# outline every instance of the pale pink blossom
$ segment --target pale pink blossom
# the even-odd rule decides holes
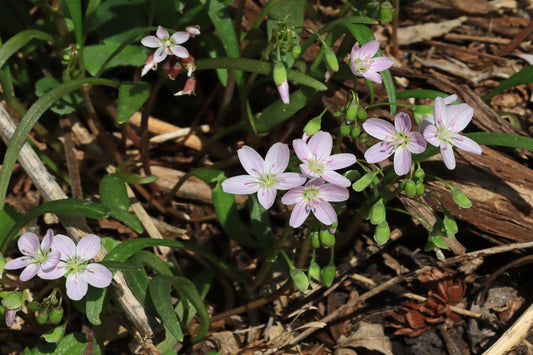
[[[433,115],[433,122],[429,122],[423,131],[423,135],[427,142],[439,148],[444,162],[448,169],[453,170],[456,166],[456,162],[452,147],[456,147],[465,151],[476,154],[482,154],[482,147],[476,142],[469,138],[459,134],[470,122],[473,116],[474,111],[468,104],[450,105],[446,105],[450,102],[449,98],[445,99],[439,97],[434,100]]]
[[[241,163],[248,175],[241,175],[229,178],[222,182],[223,191],[227,193],[238,194],[251,194],[257,192],[258,201],[265,209],[269,209],[273,205],[276,195],[277,190],[287,190],[303,184],[306,179],[303,175],[291,172],[284,172],[288,166],[290,154],[288,145],[280,143],[275,143],[268,151],[264,160],[254,149],[248,146],[244,146],[238,150],[238,156]]]
[[[300,227],[311,213],[323,224],[329,226],[337,221],[337,215],[333,207],[329,202],[339,202],[347,200],[350,194],[346,188],[333,184],[324,183],[324,179],[314,178],[309,181],[303,186],[296,187],[284,194],[281,200],[282,204],[290,205],[295,204],[292,210],[289,222],[289,225],[294,228]]]
[[[351,185],[351,181],[334,170],[342,169],[351,166],[356,162],[356,156],[350,153],[343,153],[331,155],[333,140],[329,133],[322,131],[317,131],[307,142],[303,139],[297,139],[293,140],[293,147],[296,154],[301,161],[300,168],[302,173],[310,177],[320,177],[326,181],[340,186],[347,187]]]
[[[378,57],[374,57],[379,48],[379,42],[375,40],[372,40],[363,45],[360,49],[356,44],[352,48],[350,56],[350,64],[351,70],[354,75],[361,76],[369,80],[379,84],[382,82],[382,77],[378,72],[384,71],[392,66],[394,62],[392,59],[382,56]]]
[[[411,121],[409,115],[402,112],[395,115],[394,125],[385,120],[377,118],[372,118],[368,119],[363,123],[363,127],[368,134],[376,138],[382,140],[368,149],[364,154],[365,158],[368,163],[376,163],[385,160],[394,153],[394,169],[397,175],[401,176],[406,174],[410,171],[412,162],[411,154],[421,154],[426,148],[426,142],[421,134],[415,131],[411,131]]]
[[[179,44],[185,43],[190,38],[190,33],[185,31],[177,31],[171,37],[167,30],[159,25],[155,36],[152,35],[144,37],[140,42],[145,46],[151,48],[157,48],[154,54],[154,59],[155,63],[160,63],[169,55],[173,54],[180,58],[185,58],[189,57],[189,53],[187,49]]]
[[[289,85],[287,79],[286,79],[279,85],[277,85],[277,88],[280,96],[284,104],[289,104],[290,102],[289,89]]]
[[[47,233],[43,238],[42,243],[39,243],[39,237],[33,233],[24,233],[17,241],[19,249],[24,256],[15,259],[5,264],[4,268],[7,270],[11,270],[25,268],[20,275],[20,281],[28,281],[37,275],[42,278],[45,272],[54,269],[58,263],[60,258],[60,253],[51,249],[54,236],[52,229],[48,229]]]

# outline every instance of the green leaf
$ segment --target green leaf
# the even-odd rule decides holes
[[[188,302],[190,302],[194,308],[200,320],[200,328],[197,335],[190,340],[193,342],[197,342],[203,339],[207,335],[209,328],[210,322],[209,315],[202,298],[198,292],[193,282],[186,278],[185,277],[175,276],[173,281],[173,285],[177,290],[180,294],[185,296]]]
[[[286,105],[280,100],[278,100],[263,110],[263,112],[256,115],[254,123],[257,132],[262,133],[270,132],[271,129],[280,124],[291,117],[308,104],[317,92],[311,88],[303,87],[290,95],[290,105]]]
[[[210,58],[217,58],[225,56],[225,51],[223,46],[220,41],[220,39],[213,34],[209,33],[205,34],[203,32],[198,41],[200,45],[207,53]],[[229,75],[227,70],[223,69],[216,69],[217,75],[219,79],[223,86],[227,85]]]
[[[66,324],[65,324],[58,326],[47,332],[42,335],[42,338],[49,343],[58,343],[63,337],[65,333]]]
[[[104,41],[104,44],[93,45],[84,47],[83,56],[85,67],[86,70],[93,76],[104,70],[122,66],[135,66],[135,67],[144,65],[147,56],[143,51],[141,47],[132,45],[126,45],[122,42],[118,42]],[[133,35],[137,36],[137,32]]]
[[[121,124],[129,120],[133,114],[139,110],[146,101],[150,95],[151,87],[147,82],[141,81],[135,83],[131,82],[125,82],[121,84],[119,88],[118,105],[116,119],[117,123]]]
[[[183,339],[183,333],[177,316],[173,308],[171,294],[173,277],[171,277],[164,275],[156,275],[151,281],[149,285],[149,291],[152,301],[164,327],[171,333],[173,337],[180,341]]]
[[[90,323],[94,325],[98,325],[102,324],[100,319],[100,315],[102,311],[107,290],[106,288],[89,287],[86,298],[86,314],[88,319]]]
[[[236,206],[235,197],[233,194],[225,193],[222,189],[221,182],[220,180],[212,191],[212,197],[215,210],[221,225],[227,235],[232,239],[242,246],[247,247],[259,247],[258,243],[248,234],[245,227],[240,218]]]
[[[61,339],[54,352],[52,353],[55,355],[63,355],[82,354],[86,347],[88,342],[85,334],[76,332],[67,335]]]
[[[222,170],[210,169],[197,169],[188,173],[188,175],[197,177],[198,178],[207,183],[213,183],[217,181],[224,176],[224,172]]]
[[[128,263],[138,267],[138,270],[135,271],[131,270],[123,271],[124,276],[129,288],[131,289],[135,296],[140,302],[141,304],[146,306],[147,302],[146,301],[149,283],[151,282],[144,268],[139,254],[136,254],[128,259]]]
[[[126,171],[118,171],[118,169],[116,173],[124,182],[132,184],[148,184],[154,182],[158,180],[158,177],[154,175],[146,176],[141,176],[137,174],[125,172]]]
[[[477,132],[473,133],[467,133],[464,135],[474,140],[479,144],[484,145],[493,145],[498,146],[509,147],[519,149],[525,149],[533,151],[533,139],[529,137],[504,133],[490,132]]]
[[[506,79],[482,98],[486,102],[496,95],[497,95],[510,88],[520,85],[533,83],[533,66],[527,66],[521,70],[510,77]]]
[[[83,26],[82,15],[81,0],[63,0],[66,4],[69,14],[70,12],[70,17],[74,26],[74,30],[75,34],[76,42],[78,45],[82,45],[84,40],[83,39]]]
[[[297,28],[303,26],[304,22],[304,17],[306,1],[304,0],[285,0],[281,1],[275,1],[269,11],[267,22],[267,35],[269,42],[271,39],[272,33],[278,26],[280,21],[284,21],[285,20]]]
[[[259,202],[255,193],[249,196],[248,202],[250,214],[251,222],[252,226],[262,245],[264,249],[268,252],[274,248],[275,244],[275,239],[272,230],[268,212]]]
[[[0,210],[0,246],[4,246],[7,239],[8,239],[9,233],[14,227],[17,223],[21,221],[23,217],[23,215],[17,212],[15,208],[11,205],[7,204],[3,210]]]
[[[86,85],[105,85],[113,87],[117,85],[114,81],[96,78],[84,78],[77,79],[64,83],[57,87],[51,90],[35,102],[26,113],[16,129],[8,146],[0,173],[0,209],[3,209],[5,202],[5,198],[9,182],[18,154],[21,149],[33,126],[45,112],[49,108],[58,100],[69,93]]]
[[[79,108],[83,102],[83,100],[80,94],[76,92],[71,92],[55,102],[49,109],[60,115],[64,115],[75,112]],[[35,94],[39,97],[41,97],[52,89],[60,85],[61,84],[58,80],[53,77],[43,77],[36,82],[35,87]]]
[[[196,69],[201,70],[222,68],[235,69],[257,73],[264,75],[272,76],[273,70],[273,65],[269,62],[245,58],[232,58],[224,57],[222,58],[206,58],[196,61]],[[288,80],[311,87],[318,91],[323,91],[327,90],[327,86],[321,82],[307,75],[295,70],[287,69],[287,76]]]
[[[111,209],[119,209],[127,211],[130,206],[130,203],[125,184],[121,177],[115,174],[110,174],[103,177],[100,182],[99,189],[100,198],[100,202]]]
[[[47,33],[41,31],[35,30],[27,30],[16,34],[3,44],[0,48],[0,67],[1,69],[10,56],[16,53],[33,39],[37,39],[45,41],[55,42],[55,38]]]
[[[136,232],[140,234],[144,231],[143,225],[136,216],[130,213],[126,210],[116,208],[112,208],[110,211],[110,216],[118,220],[134,230]]]

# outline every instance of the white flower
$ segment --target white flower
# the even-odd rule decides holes
[[[183,31],[177,31],[171,37],[167,30],[159,25],[155,36],[152,35],[144,37],[140,42],[145,46],[151,48],[157,48],[154,54],[154,63],[161,63],[169,54],[173,54],[180,58],[185,58],[189,57],[189,53],[187,49],[180,45],[188,40],[190,36],[189,32]]]

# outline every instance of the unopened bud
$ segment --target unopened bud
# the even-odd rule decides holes
[[[458,231],[458,226],[454,218],[448,213],[446,213],[444,217],[443,223],[444,225],[445,230],[453,235],[455,235]]]
[[[452,195],[453,195],[453,199],[459,207],[464,208],[470,208],[472,205],[472,203],[468,197],[461,191],[453,187],[451,187]]]
[[[36,318],[37,323],[41,325],[43,325],[47,323],[49,315],[48,312],[44,311],[40,311]]]
[[[393,18],[394,14],[394,9],[391,3],[387,1],[386,1],[381,4],[381,6],[380,11],[379,11],[381,23],[383,24],[387,24],[391,22]]]
[[[414,177],[418,179],[424,178],[425,177],[425,173],[423,169],[420,167],[416,169],[414,173]]]
[[[303,130],[309,136],[311,136],[318,132],[321,128],[321,116],[317,116],[308,121]]]
[[[351,137],[354,139],[358,138],[360,136],[361,132],[361,128],[359,124],[357,123],[356,122],[352,128],[351,133]]]
[[[367,119],[368,115],[365,109],[359,108],[359,110],[357,114],[357,119],[363,121]]]
[[[319,234],[320,233],[316,231],[312,231],[314,232],[311,232],[311,243],[313,247],[314,248],[316,249],[320,247],[321,245]]]
[[[40,310],[42,306],[41,305],[39,302],[35,301],[32,301],[27,304],[28,311],[29,310],[31,312],[35,312]]]
[[[194,37],[200,34],[200,26],[198,25],[193,25],[191,26],[187,26],[185,29],[189,34],[192,37]]]
[[[377,225],[375,230],[374,239],[378,244],[382,245],[386,243],[389,239],[390,233],[390,229],[389,225],[386,220],[381,223],[381,224]]]
[[[320,277],[321,271],[320,267],[317,262],[313,260],[310,264],[309,267],[308,271],[309,279],[314,279],[318,281],[320,281]]]
[[[48,318],[50,323],[55,324],[59,324],[62,319],[64,311],[62,307],[58,307],[56,308],[52,308],[49,314]]]
[[[330,264],[326,266],[321,270],[321,279],[323,283],[324,283],[326,287],[330,287],[332,285],[335,278],[336,273],[336,269],[335,265],[331,264]]]
[[[287,81],[287,74],[285,66],[281,62],[277,62],[274,66],[273,71],[273,79],[276,86],[279,86],[285,84],[283,83]]]
[[[309,281],[306,275],[302,270],[295,268],[290,271],[290,276],[295,286],[298,290],[303,292],[307,290],[309,286]]]
[[[371,184],[376,176],[376,174],[374,173],[368,173],[364,175],[353,184],[352,187],[355,191],[360,192],[362,191]]]
[[[339,134],[343,137],[347,137],[351,132],[351,125],[346,122],[342,122],[339,128]]]
[[[371,209],[369,214],[370,216],[370,222],[375,225],[379,225],[380,224],[385,220],[386,216],[386,211],[384,203],[383,198],[381,198],[373,205]]]
[[[325,57],[326,65],[328,69],[336,73],[339,69],[338,59],[333,51],[329,46],[325,51]]]
[[[326,247],[332,247],[335,245],[336,239],[335,241],[335,236],[329,232],[330,231],[324,229],[320,231],[320,240],[322,245]]]
[[[301,52],[301,47],[300,45],[296,45],[292,48],[291,53],[292,57],[296,59],[297,58],[300,56]]]
[[[195,92],[196,80],[194,76],[192,76],[188,78],[185,84],[184,89],[174,94],[175,96],[190,95],[195,95]]]
[[[416,194],[416,182],[411,179],[407,179],[406,181],[405,188],[405,192],[407,196],[411,198],[415,196]]]
[[[423,195],[425,192],[425,187],[422,179],[421,179],[416,182],[416,195]]]
[[[346,113],[345,118],[347,122],[351,122],[357,119],[357,114],[359,109],[359,105],[358,104],[355,100],[349,104],[346,110]]]

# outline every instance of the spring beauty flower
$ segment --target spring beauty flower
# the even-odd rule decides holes
[[[444,162],[448,169],[452,170],[456,167],[456,162],[452,147],[456,147],[465,151],[479,155],[482,153],[482,149],[478,143],[469,138],[459,134],[470,122],[473,116],[474,111],[468,104],[450,105],[446,105],[451,101],[438,97],[434,100],[433,115],[434,122],[430,122],[423,131],[423,135],[427,142],[439,148]]]
[[[28,281],[37,275],[42,278],[44,273],[55,268],[60,259],[60,253],[51,249],[54,236],[53,229],[49,229],[43,238],[42,243],[39,243],[39,237],[33,233],[24,233],[18,240],[18,245],[19,249],[24,256],[15,259],[5,264],[4,268],[8,270],[13,270],[23,268],[24,269],[20,275],[20,281]]]
[[[59,252],[61,260],[57,265],[55,269],[51,271],[55,276],[66,276],[66,284],[67,296],[73,300],[81,300],[86,294],[88,289],[88,285],[99,288],[104,288],[109,286],[112,280],[112,273],[104,266],[98,263],[89,263],[90,259],[94,258],[98,253],[101,247],[100,237],[90,233],[80,240],[77,245],[68,237],[64,235],[56,235],[52,244],[52,249]]]
[[[379,42],[376,40],[372,40],[363,45],[360,49],[356,44],[352,48],[350,56],[350,64],[351,70],[354,75],[361,76],[371,81],[379,84],[382,83],[382,77],[378,72],[384,71],[392,66],[394,62],[392,59],[383,56],[379,57],[373,57],[377,52],[379,48]]]
[[[337,215],[333,207],[329,202],[339,202],[347,200],[349,196],[348,190],[344,187],[333,184],[324,183],[324,180],[320,178],[314,178],[309,181],[303,186],[296,187],[285,193],[281,200],[282,204],[290,205],[295,204],[291,213],[289,224],[292,228],[297,228],[301,226],[307,218],[311,212],[322,223],[329,226],[337,221]]]
[[[286,69],[284,64],[280,62],[275,62],[273,70],[273,80],[276,85],[281,98],[284,104],[290,104],[289,88]]]
[[[412,161],[411,154],[421,154],[426,148],[426,142],[421,134],[415,131],[411,132],[411,121],[409,115],[402,112],[395,115],[394,125],[385,120],[377,118],[370,118],[363,123],[363,127],[368,134],[382,141],[374,145],[367,150],[364,155],[368,163],[376,163],[385,160],[394,153],[394,169],[397,175],[401,176],[407,174],[411,167]]]
[[[185,43],[190,38],[190,33],[185,31],[177,31],[171,37],[167,30],[159,25],[155,36],[152,35],[144,37],[140,42],[145,46],[151,48],[157,48],[154,54],[154,59],[155,63],[161,63],[170,53],[180,58],[185,58],[189,57],[189,53],[187,49],[179,44]]]
[[[302,162],[300,166],[302,173],[310,177],[320,177],[326,181],[343,187],[347,187],[351,185],[350,180],[335,171],[350,166],[356,162],[356,156],[350,153],[343,153],[331,155],[333,141],[329,133],[322,131],[318,131],[307,142],[303,139],[295,139],[293,142],[293,147],[296,154]]]
[[[306,178],[302,175],[298,173],[284,172],[288,165],[290,153],[287,144],[275,143],[268,151],[264,160],[254,149],[246,145],[238,150],[238,156],[241,163],[248,175],[241,175],[229,178],[222,182],[222,188],[224,192],[235,194],[247,194],[258,193],[258,201],[265,209],[269,209],[273,205],[276,195],[277,190],[287,190],[301,185],[305,182]]]

